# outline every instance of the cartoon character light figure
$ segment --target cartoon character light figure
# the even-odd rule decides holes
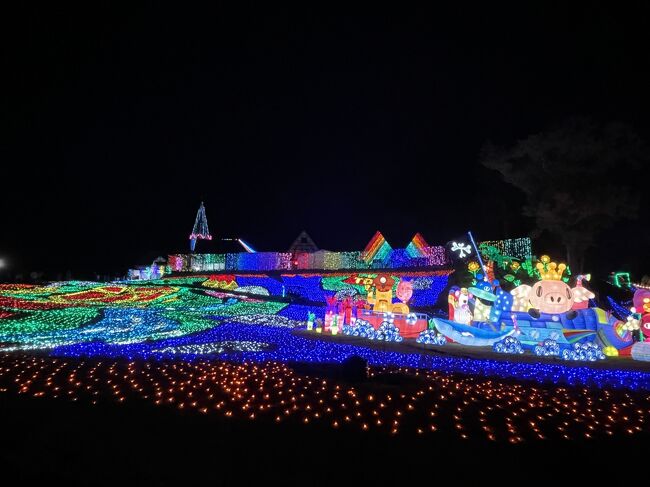
[[[392,297],[393,295],[392,288],[395,282],[393,278],[383,274],[376,277],[373,282],[375,288],[373,293],[372,287],[368,292],[367,300],[369,304],[373,305],[373,311],[378,312],[392,312]]]
[[[529,298],[531,304],[531,308],[528,312],[533,318],[539,318],[541,313],[545,313],[557,315],[565,313],[568,319],[573,319],[578,314],[571,309],[574,301],[574,296],[571,289],[562,279],[562,275],[567,266],[562,263],[558,265],[554,262],[549,262],[546,267],[541,263],[537,263],[536,267],[540,273],[542,279],[533,285],[530,291]]]
[[[469,299],[473,297],[466,288],[462,288],[455,291],[455,303],[453,315],[453,320],[456,322],[468,325],[472,322],[473,316],[470,310],[469,305]]]
[[[490,311],[489,321],[493,323],[497,323],[500,319],[502,313],[509,313],[512,309],[513,305],[514,297],[513,295],[504,291],[499,287],[496,292],[496,299]]]
[[[452,286],[449,291],[448,298],[448,319],[454,322],[454,314],[455,310],[458,300],[457,294],[460,289],[458,286]]]
[[[572,309],[575,310],[583,309],[587,309],[589,304],[589,300],[595,298],[595,294],[591,291],[582,285],[583,280],[590,281],[592,275],[589,274],[585,275],[578,275],[576,279],[576,286],[572,290],[573,298],[573,302]]]
[[[521,312],[528,312],[531,306],[529,299],[530,292],[532,288],[528,285],[522,284],[510,291],[511,295],[513,296],[513,300],[512,311]]]
[[[640,326],[642,332],[645,337],[645,341],[650,341],[650,290],[644,289],[637,289],[634,294],[633,299],[634,310],[640,315]]]
[[[489,320],[491,309],[496,297],[492,290],[492,285],[489,281],[485,280],[481,274],[477,275],[475,286],[469,287],[468,291],[475,296],[474,304],[473,321],[480,322],[486,322]]]
[[[401,280],[397,287],[396,294],[399,300],[403,302],[403,303],[407,303],[411,299],[413,292],[413,282],[405,280]]]
[[[397,298],[402,302],[400,303],[393,304],[392,309],[393,313],[399,313],[407,315],[409,314],[410,310],[407,304],[411,298],[413,293],[413,285],[411,281],[401,280],[399,281],[396,291]]]

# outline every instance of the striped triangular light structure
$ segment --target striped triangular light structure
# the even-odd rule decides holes
[[[369,264],[376,260],[384,260],[392,250],[392,248],[381,233],[382,232],[377,231],[367,245],[361,254],[361,259],[368,264]]]

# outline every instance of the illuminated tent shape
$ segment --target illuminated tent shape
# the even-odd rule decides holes
[[[419,232],[414,235],[412,239],[406,248],[406,252],[409,257],[414,258],[421,258],[427,256],[426,250],[429,246],[420,233]]]
[[[366,264],[370,264],[374,261],[379,260],[384,260],[389,255],[392,250],[392,248],[381,233],[382,232],[377,231],[367,245],[361,254],[361,258]]]

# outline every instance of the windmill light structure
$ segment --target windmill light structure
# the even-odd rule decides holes
[[[212,240],[212,236],[211,236],[209,231],[205,209],[203,202],[202,201],[198,210],[194,225],[191,233],[189,237],[190,242],[190,246],[191,252],[194,252],[197,240],[200,239],[208,240]]]

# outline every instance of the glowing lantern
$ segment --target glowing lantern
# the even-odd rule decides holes
[[[338,331],[338,325],[339,317],[338,315],[334,315],[332,319],[332,321],[330,329],[332,335],[337,335]]]

